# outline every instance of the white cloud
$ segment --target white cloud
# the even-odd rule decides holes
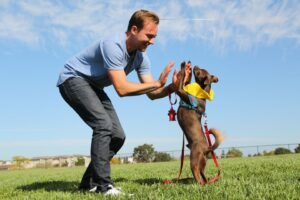
[[[0,15],[0,25],[1,23],[0,30],[0,38],[5,38],[14,40],[18,40],[32,45],[36,45],[38,44],[40,39],[40,35],[36,32],[35,33],[34,28],[31,21],[25,18],[21,15],[15,14],[3,13],[1,14]]]
[[[189,3],[193,9],[195,14],[197,9],[202,17],[210,17],[218,19],[215,23],[209,23],[203,24],[202,28],[195,26],[194,27],[197,33],[194,37],[198,37],[201,35],[211,35],[211,37],[206,37],[210,42],[219,44],[224,42],[228,45],[231,43],[242,49],[246,49],[255,45],[272,43],[282,39],[294,39],[299,43],[300,29],[299,16],[298,11],[300,8],[299,4],[295,2],[286,3],[286,1],[244,1],[239,2],[237,1],[232,2],[220,1],[210,1],[205,4],[203,2],[199,4],[195,1],[190,0]]]
[[[240,49],[247,49],[257,45],[267,45],[283,39],[289,39],[299,43],[300,39],[300,5],[295,1],[273,1],[269,0],[263,1],[223,1],[219,0],[207,1],[198,0],[176,1],[165,1],[162,7],[159,1],[143,2],[136,2],[128,0],[120,1],[109,1],[101,2],[93,0],[65,2],[64,4],[48,0],[42,1],[38,0],[34,1],[7,1],[3,1],[0,5],[1,16],[0,38],[5,39],[12,39],[35,45],[49,42],[49,46],[53,40],[58,41],[60,45],[65,46],[84,40],[93,40],[100,37],[109,35],[115,32],[125,31],[130,15],[136,10],[141,8],[153,10],[158,13],[161,19],[171,19],[169,20],[162,20],[160,25],[159,40],[162,44],[179,40],[186,40],[190,39],[203,41],[215,46],[217,48],[225,48],[234,46]],[[208,21],[198,19],[210,19]]]

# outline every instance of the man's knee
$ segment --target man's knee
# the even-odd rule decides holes
[[[123,129],[120,129],[116,132],[118,133],[113,134],[113,138],[118,138],[124,142],[126,137],[124,132]]]
[[[124,132],[122,128],[118,129],[114,129],[113,133],[112,134],[111,145],[111,149],[115,150],[117,152],[123,145],[125,141],[126,137]]]
[[[120,150],[123,145],[125,141],[125,136],[122,138],[112,138],[111,141],[110,146],[110,150],[111,156],[110,154],[110,159],[115,155],[116,155],[119,150]]]
[[[98,120],[96,121],[94,126],[93,129],[93,135],[102,134],[108,135],[112,135],[113,125],[112,120],[111,122],[110,118],[103,118],[105,119]]]

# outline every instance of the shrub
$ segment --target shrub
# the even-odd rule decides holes
[[[84,166],[85,164],[85,159],[82,157],[78,157],[76,163],[75,161],[75,166]]]
[[[168,161],[172,160],[171,155],[167,153],[163,152],[155,152],[155,155],[154,162],[161,162]]]
[[[110,162],[112,164],[120,164],[120,159],[116,157],[113,157]]]
[[[262,155],[259,151],[258,153],[253,155],[253,157],[262,156]]]
[[[279,147],[280,148],[276,148],[274,152],[276,154],[274,155],[284,154],[288,154],[292,153],[290,150],[285,148]]]
[[[233,149],[230,149],[227,153],[226,157],[230,158],[237,157],[242,157],[243,155],[243,153],[239,150],[235,148],[231,148]]]
[[[275,153],[274,149],[273,151],[267,152],[268,151],[263,151],[263,155],[266,156],[274,155]]]
[[[61,163],[61,167],[67,167],[68,166],[68,162],[67,161],[63,161],[65,162]]]

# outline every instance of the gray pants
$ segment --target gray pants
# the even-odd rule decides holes
[[[84,78],[74,77],[68,79],[62,84],[59,87],[60,92],[65,101],[75,110],[85,123],[91,127],[93,131],[91,146],[91,161],[82,178],[80,188],[87,189],[96,185],[99,191],[103,192],[107,190],[107,186],[112,183],[110,175],[110,161],[115,154],[117,153],[124,143],[125,139],[125,135],[117,115],[109,98],[103,90],[94,87],[88,82]]]

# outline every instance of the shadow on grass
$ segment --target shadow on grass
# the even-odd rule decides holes
[[[45,182],[35,182],[31,184],[17,187],[18,190],[27,191],[44,190],[49,192],[52,191],[73,192],[79,192],[78,188],[79,182],[73,181],[49,181]],[[148,178],[144,179],[137,179],[133,181],[135,182],[142,185],[146,185],[163,184],[165,180],[163,180],[159,178]],[[193,178],[182,178],[184,179],[176,180],[178,179],[173,179],[171,180],[171,184],[194,184],[195,182]],[[128,179],[124,178],[119,178],[114,181],[115,182],[128,182]]]
[[[37,182],[27,185],[17,187],[18,190],[29,191],[33,191],[43,189],[47,191],[61,191],[76,192],[78,191],[78,187],[79,183],[75,181],[71,182],[65,181],[48,181],[46,182]]]
[[[178,180],[176,179],[173,180],[174,183],[179,184],[195,184],[195,179],[193,177],[189,177],[187,178],[183,178]]]
[[[151,178],[147,179],[138,179],[133,181],[139,184],[146,185],[163,184],[193,184],[195,183],[194,178],[186,178],[178,180],[176,179],[168,180],[164,180],[157,178]]]
[[[146,178],[144,179],[139,179],[133,180],[131,181],[136,183],[138,184],[145,185],[150,185],[157,184],[162,182],[162,180],[158,178]],[[114,183],[122,182],[126,182],[125,183],[130,181],[132,180],[128,180],[130,179],[122,178],[116,178],[118,179],[114,179]]]
[[[113,182],[117,183],[118,182],[128,182],[129,180],[125,178],[116,178],[118,179],[114,179]]]
[[[147,178],[149,179],[145,178],[147,179],[137,179],[133,181],[139,184],[146,185],[152,185],[157,184],[162,182],[162,180],[158,178]]]

